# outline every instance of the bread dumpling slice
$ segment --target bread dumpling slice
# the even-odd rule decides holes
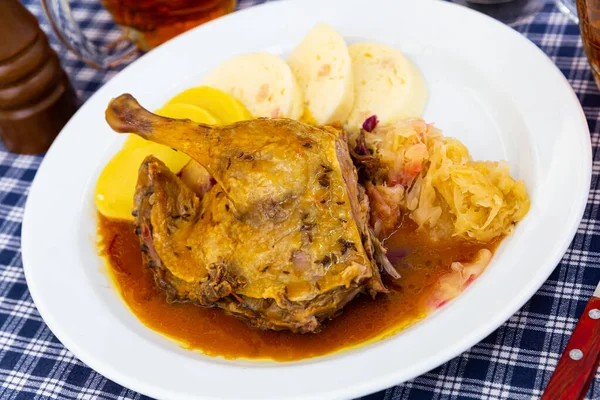
[[[421,117],[428,97],[426,84],[423,77],[414,64],[410,61],[399,51],[386,45],[374,43],[359,43],[349,46],[349,53],[351,58],[354,77],[354,88],[355,92],[354,107],[345,125],[346,130],[357,133],[365,119],[375,114],[382,125],[395,123],[403,119]]]
[[[323,24],[318,24],[311,30],[289,56],[287,61],[304,93],[305,120],[320,125],[331,124],[337,122],[344,123],[352,109],[354,102],[354,78],[352,72],[352,64],[346,43],[343,37],[329,25]]]
[[[286,62],[278,56],[267,53],[252,53],[238,56],[227,60],[204,77],[202,84],[221,90],[239,99],[254,117],[280,118],[285,117],[295,119],[299,119],[303,111],[303,95],[290,68]]]

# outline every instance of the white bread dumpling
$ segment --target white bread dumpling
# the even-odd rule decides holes
[[[201,84],[219,89],[239,99],[254,117],[261,117],[276,118],[285,117],[299,120],[303,112],[303,94],[288,64],[278,56],[267,53],[253,53],[237,56],[224,62],[205,76]]]
[[[358,132],[365,119],[375,114],[382,125],[395,123],[402,119],[420,117],[422,114],[428,97],[426,84],[419,70],[399,51],[386,45],[374,43],[357,43],[349,47],[354,76],[354,107],[344,127],[350,132]]]
[[[287,61],[304,93],[305,120],[320,125],[331,124],[337,122],[343,123],[347,118],[354,104],[354,78],[352,72],[352,64],[346,43],[341,35],[327,24],[318,24],[309,32],[289,56]]]

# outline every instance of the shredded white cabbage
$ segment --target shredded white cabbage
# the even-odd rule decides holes
[[[505,162],[476,162],[472,160],[466,147],[456,139],[441,137],[428,139],[429,163],[425,170],[420,192],[418,206],[409,216],[420,226],[435,226],[442,212],[442,202],[446,203],[453,218],[455,235],[465,238],[485,242],[492,240],[498,236],[510,234],[516,222],[520,221],[528,212],[530,205],[524,182],[514,180],[509,173],[509,165]]]
[[[525,217],[530,207],[530,203],[523,180],[516,181],[509,175],[509,165],[505,162],[489,162],[473,161],[467,148],[458,140],[442,136],[439,130],[419,119],[401,121],[395,125],[378,127],[371,133],[365,134],[365,141],[375,152],[385,172],[383,181],[375,182],[373,187],[367,187],[372,206],[372,221],[386,228],[381,230],[389,232],[390,226],[400,221],[400,213],[405,212],[421,227],[436,228],[445,213],[445,220],[451,219],[454,228],[451,234],[465,239],[486,242],[511,233],[516,223]]]

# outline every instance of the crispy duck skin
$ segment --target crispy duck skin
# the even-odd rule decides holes
[[[111,101],[106,111],[106,120],[116,132],[135,134],[186,153],[207,169],[217,183],[200,199],[158,159],[150,156],[141,164],[135,196],[135,222],[145,260],[170,301],[190,301],[201,306],[215,306],[262,329],[289,330],[296,332],[314,332],[320,329],[322,321],[336,315],[346,303],[363,291],[373,295],[386,290],[381,280],[379,268],[390,268],[383,250],[368,227],[369,205],[364,189],[357,182],[357,177],[343,134],[332,128],[319,128],[288,119],[258,119],[217,127],[161,117],[142,108],[132,96],[125,94]]]

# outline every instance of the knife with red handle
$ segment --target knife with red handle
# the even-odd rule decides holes
[[[551,378],[541,398],[542,400],[561,399],[570,400],[583,399],[597,370],[600,359],[600,282],[594,293],[588,302],[563,353]]]

